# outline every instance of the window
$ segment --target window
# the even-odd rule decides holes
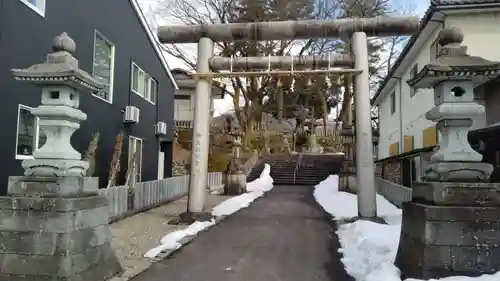
[[[112,103],[113,80],[114,76],[114,64],[115,48],[113,44],[98,32],[95,31],[94,47],[93,68],[93,75],[97,80],[105,85],[104,89],[103,89],[93,95],[97,97],[110,103]]]
[[[145,72],[134,63],[132,65],[132,72],[131,85],[132,91],[147,100],[154,104],[156,101],[158,90],[158,82]]]
[[[22,2],[39,14],[42,16],[44,16],[45,12],[46,0],[19,0]]]
[[[392,92],[390,98],[390,106],[391,114],[394,114],[396,110],[396,101],[395,92]]]
[[[411,79],[415,78],[418,72],[418,64],[415,64],[411,70],[410,75],[410,79]],[[412,87],[410,87],[410,97],[412,97],[416,94],[417,90],[416,88]]]
[[[189,95],[183,95],[177,94],[174,96],[175,100],[190,100],[191,98],[191,96]]]
[[[141,182],[142,160],[142,154],[143,140],[139,138],[131,136],[129,136],[129,143],[128,160],[128,164],[132,166],[128,168],[134,168],[135,180],[135,182]],[[134,162],[132,161],[133,157],[137,157],[136,158]]]
[[[38,120],[35,116],[31,114],[31,108],[23,105],[19,105],[18,110],[17,126],[16,147],[16,159],[25,159],[33,157],[33,152],[42,146],[46,141],[46,136],[39,129]]]

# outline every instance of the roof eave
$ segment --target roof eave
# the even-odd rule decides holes
[[[434,14],[435,10],[433,7],[429,7],[423,17],[422,16],[421,25],[419,31],[409,39],[408,43],[405,46],[396,60],[394,64],[389,71],[389,72],[381,84],[371,101],[372,106],[375,105],[379,105],[380,101],[379,98],[382,92],[388,84],[391,79],[399,68],[404,59],[415,43],[421,34],[425,29],[432,18]]]
[[[159,44],[160,44],[156,36],[151,29],[151,28],[147,22],[146,18],[137,0],[129,0],[140,21],[145,31],[148,38],[159,58],[171,82],[175,89],[179,89],[175,79],[172,74],[165,57],[163,53],[160,49]]]
[[[427,27],[436,12],[447,10],[479,9],[500,7],[500,0],[493,3],[476,4],[443,4],[430,6],[422,18],[420,30],[414,35],[410,39],[403,49],[400,55],[397,59],[394,64],[391,68],[388,74],[381,84],[377,91],[371,100],[371,106],[378,106],[381,102],[380,98],[382,91],[388,86],[389,82],[399,68],[402,63],[409,52],[411,50],[421,34]]]

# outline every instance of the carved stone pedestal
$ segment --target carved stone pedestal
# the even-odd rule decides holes
[[[396,264],[406,278],[428,279],[459,275],[476,276],[500,271],[500,193],[496,190],[500,189],[500,184],[470,183],[448,183],[430,182],[414,184],[413,201],[403,204],[403,217],[401,235]]]
[[[65,177],[59,178],[51,177],[29,176],[10,176],[8,184],[8,195],[13,196],[23,196],[38,197],[42,196],[57,197],[80,197],[81,194],[96,193],[98,189],[98,178],[92,177]]]
[[[227,169],[224,190],[224,195],[234,196],[243,194],[247,192],[246,187],[246,175],[243,169],[241,160],[238,158],[232,158],[229,163]]]
[[[51,192],[57,184],[55,181],[47,183],[32,183],[25,185],[17,178],[10,192],[18,193],[22,190],[21,185],[25,186],[27,191],[24,196],[10,196],[0,197],[0,220],[1,224],[0,237],[1,244],[0,251],[0,281],[43,281],[47,280],[70,281],[103,281],[123,271],[111,247],[111,235],[108,224],[109,216],[108,212],[107,199],[94,192],[87,192],[82,190],[97,189],[88,187],[89,182],[83,187],[83,181],[72,181],[79,186],[59,186],[71,190],[80,190],[79,195],[75,196],[62,197]],[[38,197],[29,197],[34,195],[33,190],[46,190]]]

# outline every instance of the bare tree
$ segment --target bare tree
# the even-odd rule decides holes
[[[398,57],[403,46],[408,40],[408,36],[396,36],[384,38],[368,38],[370,79],[371,96],[376,91],[391,68],[394,62]],[[345,13],[340,16],[347,17],[368,17],[392,14],[408,15],[412,15],[412,11],[411,6],[399,7],[397,9],[390,4],[388,0],[337,0]],[[347,112],[351,107],[353,100],[352,77],[347,77],[343,80],[344,88],[344,93],[342,97],[342,105],[339,116],[342,121],[347,121]],[[349,52],[351,47],[349,38],[344,39],[345,45],[343,46],[345,52]],[[372,116],[377,116],[376,110],[372,110]]]
[[[376,68],[376,72],[372,75],[371,80],[373,89],[377,89],[380,85],[380,83],[388,74],[394,63],[399,56],[403,47],[408,42],[409,36],[394,36],[381,39],[383,43],[382,51],[384,55],[381,60],[377,63]],[[391,11],[390,13],[396,13],[400,15],[406,16],[410,16],[414,15],[414,6],[410,4]]]
[[[335,14],[334,6],[328,3],[333,2],[328,0],[293,0],[286,1],[268,0],[164,0],[159,11],[160,16],[179,24],[207,24],[258,21],[269,21],[311,19],[326,19],[333,18]],[[226,93],[232,96],[235,113],[239,123],[245,130],[247,134],[258,128],[262,113],[266,111],[264,100],[275,92],[268,90],[276,85],[276,78],[270,77],[232,77],[223,81],[231,90]],[[225,56],[263,56],[274,55],[279,56],[288,55],[292,53],[301,55],[311,53],[321,53],[333,48],[328,40],[315,40],[294,41],[236,42],[216,42],[216,55]],[[167,53],[181,60],[193,70],[196,64],[196,58],[180,45],[165,45],[164,48]]]
[[[330,19],[346,17],[369,17],[389,14],[394,12],[387,0],[291,0],[287,1],[267,0],[161,0],[159,14],[163,18],[175,24],[208,24],[255,21],[315,19]],[[291,78],[283,82],[282,90],[276,90],[277,79],[272,77],[253,78],[232,77],[221,82],[231,89],[226,93],[232,96],[235,115],[248,136],[251,131],[258,129],[262,113],[273,109],[272,102],[283,101],[282,95],[290,93]],[[291,54],[300,55],[340,52],[350,52],[350,37],[336,39],[324,39],[292,41],[236,42],[216,42],[216,55],[225,56],[248,56],[287,55]],[[405,38],[401,37],[385,38],[369,38],[371,88],[376,89],[378,84],[388,71],[398,54],[399,48],[404,42]],[[171,55],[181,60],[189,67],[194,69],[196,64],[196,58],[192,52],[188,52],[184,46],[174,45],[164,45],[165,50]],[[340,115],[342,120],[346,118],[345,109],[350,108],[353,93],[352,84],[352,77],[346,76],[340,82],[344,87],[342,98],[337,98],[337,104],[341,103]],[[330,105],[326,102],[327,98],[326,93],[318,91],[318,101],[324,101],[319,106],[325,124]]]

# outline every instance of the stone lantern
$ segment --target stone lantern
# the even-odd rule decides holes
[[[316,132],[316,128],[317,126],[316,121],[313,116],[309,121],[308,127],[310,128],[307,133],[308,142],[307,152],[316,154],[317,153],[323,153],[323,147],[319,144],[318,144]]]
[[[243,133],[235,123],[232,117],[228,116],[226,120],[226,129],[228,134],[231,138],[232,153],[233,154],[227,166],[226,173],[226,178],[225,183],[224,194],[229,195],[238,195],[246,193],[246,176],[240,156],[240,149],[241,151]]]
[[[491,62],[479,57],[474,57],[466,55],[467,47],[459,45],[463,39],[461,32],[454,27],[441,32],[439,41],[443,49],[439,58],[434,62],[428,65],[413,79],[407,82],[411,87],[420,88],[434,88],[434,99],[435,107],[426,113],[426,118],[437,123],[437,128],[443,137],[438,150],[431,158],[431,163],[425,172],[424,178],[428,181],[489,181],[489,177],[493,170],[493,166],[487,163],[481,163],[482,155],[472,149],[467,140],[468,131],[472,125],[474,117],[485,114],[484,106],[474,103],[474,88],[499,74],[500,63]]]
[[[491,164],[481,162],[482,156],[471,148],[467,139],[467,134],[475,116],[484,113],[484,107],[474,102],[474,87],[500,75],[500,64],[467,54],[467,47],[462,46],[463,35],[458,28],[445,28],[439,35],[439,43],[442,48],[437,59],[424,67],[415,77],[408,81],[409,86],[417,88],[433,88],[435,107],[426,113],[426,118],[437,123],[437,128],[443,137],[439,144],[439,149],[431,158],[431,162],[424,172],[423,182],[412,183],[412,201],[403,204],[403,214],[401,236],[396,262],[405,278],[429,279],[457,275],[475,276],[500,271],[500,224],[498,223],[500,211],[500,185],[488,182],[493,169]]]
[[[72,135],[79,127],[80,122],[86,120],[86,114],[79,110],[79,90],[84,89],[96,92],[104,87],[87,73],[78,67],[78,60],[72,56],[76,46],[72,39],[65,33],[55,38],[53,46],[54,53],[48,54],[46,62],[34,65],[26,69],[13,69],[12,73],[16,80],[24,81],[41,87],[41,105],[31,110],[31,114],[39,118],[39,125],[41,130],[47,137],[45,144],[33,153],[33,159],[26,159],[22,163],[26,176],[51,177],[62,177],[81,176],[85,175],[88,168],[88,163],[82,160],[81,154],[72,147],[70,141]]]
[[[346,191],[357,192],[356,181],[356,168],[354,159],[355,159],[355,129],[352,123],[347,122],[342,124],[342,129],[340,135],[342,142],[344,157],[343,165],[339,174],[339,190]]]
[[[121,272],[122,268],[110,245],[111,237],[108,224],[109,218],[107,199],[97,194],[97,182],[84,177],[89,164],[81,159],[81,154],[74,150],[70,143],[71,136],[79,127],[80,122],[86,120],[86,114],[78,109],[80,90],[97,91],[103,87],[89,74],[78,67],[78,60],[71,55],[76,49],[75,43],[65,32],[53,39],[53,53],[48,54],[44,63],[34,65],[25,69],[12,69],[13,76],[18,80],[39,86],[41,90],[41,105],[31,110],[32,114],[38,118],[40,127],[47,137],[46,143],[38,150],[33,153],[33,159],[22,161],[22,166],[25,170],[25,176],[9,177],[8,196],[0,197],[0,217],[3,217],[0,229],[1,244],[0,253],[3,257],[9,257],[9,262],[0,263],[0,273],[6,280],[87,280],[104,281]]]

